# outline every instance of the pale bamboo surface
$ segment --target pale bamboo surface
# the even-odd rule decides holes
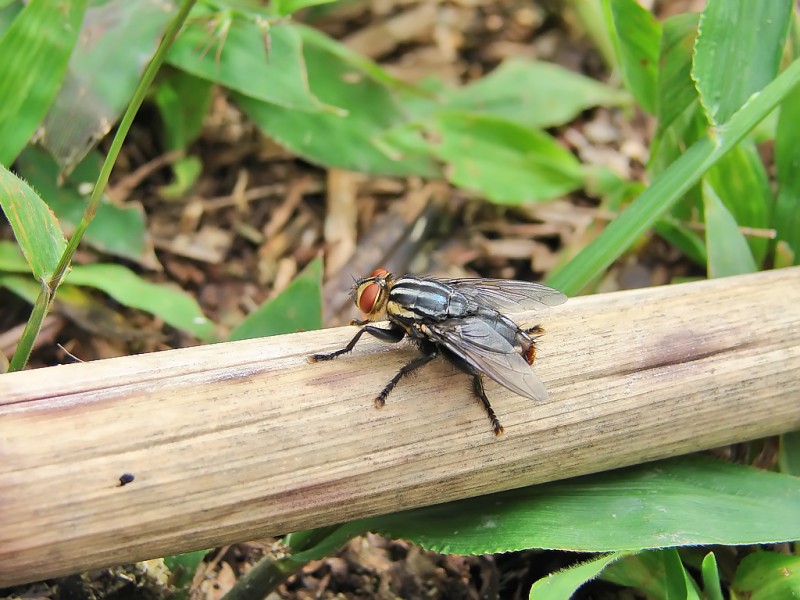
[[[535,368],[551,393],[548,401],[536,404],[488,381],[487,392],[506,432],[496,439],[481,405],[471,397],[469,378],[439,360],[399,384],[383,409],[375,409],[372,400],[385,383],[415,352],[411,346],[389,346],[366,336],[352,355],[328,363],[306,364],[306,354],[343,347],[356,329],[341,328],[64,366],[0,376],[0,586],[267,536],[628,465],[800,428],[800,267],[726,279],[571,299],[565,305],[533,315],[529,322],[545,326]],[[132,473],[136,480],[119,488],[121,474]]]

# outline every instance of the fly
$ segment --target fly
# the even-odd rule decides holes
[[[546,399],[547,390],[531,368],[534,361],[536,339],[545,331],[540,327],[522,328],[506,316],[564,303],[567,298],[561,292],[538,283],[483,278],[443,279],[405,275],[396,277],[385,269],[376,269],[370,276],[357,280],[352,293],[355,304],[364,314],[364,319],[350,321],[361,328],[344,348],[333,352],[314,354],[308,357],[309,362],[333,359],[352,350],[365,332],[385,342],[397,343],[407,336],[418,345],[421,355],[402,367],[383,389],[374,401],[378,408],[383,406],[388,396],[402,378],[441,355],[461,370],[472,376],[474,394],[482,402],[496,435],[502,434],[503,429],[484,390],[483,374],[515,393],[539,401]],[[379,327],[370,323],[385,317],[389,322],[389,327]]]

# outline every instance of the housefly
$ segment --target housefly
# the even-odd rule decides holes
[[[364,314],[364,319],[350,321],[361,328],[344,348],[333,352],[315,354],[308,357],[309,362],[333,359],[352,350],[365,332],[385,342],[397,343],[407,336],[418,345],[421,355],[402,367],[374,400],[378,408],[383,406],[388,396],[402,378],[441,355],[461,370],[472,376],[474,393],[484,406],[496,435],[502,434],[503,429],[484,390],[483,374],[515,393],[536,400],[544,400],[547,396],[547,390],[531,368],[534,361],[536,339],[544,332],[541,327],[522,328],[506,316],[564,303],[567,298],[560,292],[538,283],[481,278],[446,279],[405,275],[397,277],[384,269],[376,269],[371,275],[356,281],[352,293],[355,304]],[[389,327],[379,327],[370,323],[383,318],[389,319]]]

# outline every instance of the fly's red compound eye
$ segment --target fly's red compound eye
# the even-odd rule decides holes
[[[370,314],[375,307],[375,303],[382,288],[377,283],[371,282],[365,286],[359,294],[357,304],[359,309],[366,314]]]
[[[371,278],[376,277],[384,277],[389,274],[388,270],[384,268],[377,268],[372,272],[370,276]]]

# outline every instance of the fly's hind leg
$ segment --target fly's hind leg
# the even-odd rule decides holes
[[[481,401],[487,413],[492,424],[493,431],[495,435],[499,435],[503,433],[504,429],[500,423],[495,413],[485,392],[481,374],[473,374],[473,389],[475,394]]]
[[[379,395],[375,398],[374,403],[377,408],[383,408],[387,397],[402,378],[423,366],[434,359],[438,354],[438,350],[434,347],[432,348],[426,348],[422,356],[418,357],[411,361],[403,367],[397,373],[384,388]]]

